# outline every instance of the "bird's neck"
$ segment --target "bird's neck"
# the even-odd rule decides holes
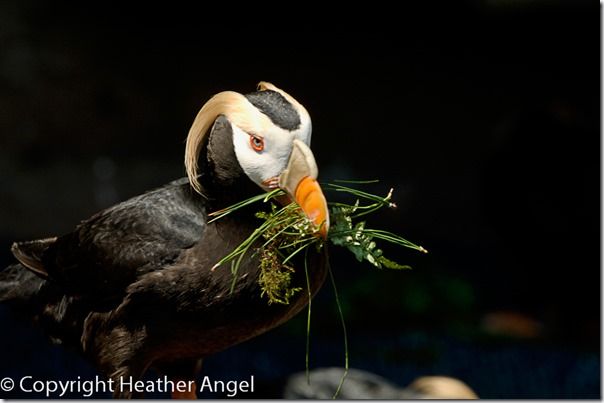
[[[201,156],[200,161],[203,174],[199,176],[199,182],[202,188],[203,195],[207,205],[213,211],[225,208],[236,203],[260,194],[263,191],[255,184],[240,170],[235,169],[228,171],[222,169],[210,158],[208,158],[205,150]]]
[[[226,182],[218,180],[214,177],[210,175],[202,175],[200,181],[208,200],[209,205],[214,209],[220,209],[224,208],[262,193],[263,191],[246,177],[240,178]]]

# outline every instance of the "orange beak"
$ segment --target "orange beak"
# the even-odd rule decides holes
[[[306,175],[300,182],[297,187],[295,194],[295,200],[309,219],[319,228],[319,232],[323,239],[327,239],[327,233],[329,229],[329,215],[326,200],[318,183],[316,180]]]
[[[298,140],[294,140],[294,146],[287,167],[280,176],[279,181],[280,187],[286,191],[297,203],[308,218],[317,226],[319,234],[322,238],[326,239],[329,228],[329,214],[326,200],[320,187],[316,179],[317,178],[318,170],[313,154],[306,144]]]

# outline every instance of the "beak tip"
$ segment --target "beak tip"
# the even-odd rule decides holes
[[[327,203],[325,198],[318,183],[314,178],[307,176],[300,181],[297,185],[294,198],[305,214],[318,228],[318,233],[323,239],[327,239],[327,235],[329,227],[329,215]]]

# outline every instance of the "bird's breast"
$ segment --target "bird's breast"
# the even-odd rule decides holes
[[[178,337],[170,337],[175,343],[172,354],[204,356],[216,352],[265,332],[289,320],[308,304],[309,294],[306,279],[304,257],[301,253],[299,258],[291,263],[294,269],[291,280],[291,287],[302,289],[289,299],[289,304],[270,303],[259,285],[260,265],[258,249],[262,246],[261,241],[252,246],[241,262],[237,273],[233,273],[229,263],[212,269],[215,264],[248,237],[254,229],[254,225],[230,219],[209,224],[199,242],[191,248],[179,263],[182,267],[182,275],[165,286],[174,288],[169,292],[170,298],[158,307],[164,314],[157,315],[157,324],[162,327],[161,332],[179,329]],[[314,295],[324,282],[327,273],[326,250],[317,251],[313,249],[306,255],[310,286],[310,294]]]

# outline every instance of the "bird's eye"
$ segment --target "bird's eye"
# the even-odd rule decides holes
[[[259,152],[263,150],[264,148],[264,141],[262,138],[252,135],[250,135],[250,142],[251,146],[255,151]]]

